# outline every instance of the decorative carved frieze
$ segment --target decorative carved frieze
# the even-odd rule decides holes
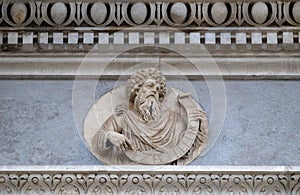
[[[300,38],[300,32],[295,32],[289,29],[283,30],[279,29],[275,30],[264,29],[260,31],[248,29],[246,32],[242,29],[232,30],[224,28],[216,30],[212,29],[205,31],[183,32],[184,31],[164,32],[163,29],[156,29],[160,31],[152,31],[148,29],[144,29],[143,32],[136,32],[135,28],[130,31],[113,32],[93,31],[74,31],[70,32],[60,31],[59,30],[51,32],[45,31],[28,31],[24,32],[23,30],[13,32],[9,31],[0,31],[0,45],[4,45],[0,49],[0,51],[11,51],[12,48],[15,51],[20,51],[22,50],[31,52],[40,51],[88,51],[95,45],[141,45],[149,46],[172,45],[205,45],[208,49],[216,51],[240,51],[284,51],[299,50]],[[8,46],[13,44],[13,47]]]
[[[127,26],[150,25],[176,27],[205,27],[228,26],[300,26],[300,2],[294,1],[223,1],[205,1],[201,0],[197,1],[180,1],[162,2],[158,1],[146,2],[136,1],[132,2],[114,1],[116,2],[104,1],[49,1],[19,1],[7,0],[0,3],[1,8],[0,21],[1,26],[22,27],[45,26],[49,27],[84,26],[100,27],[117,26]]]
[[[160,2],[152,1],[148,2],[138,1],[122,2],[96,1],[92,0],[86,1],[20,1],[8,0],[0,2],[0,39],[1,51],[26,50],[23,46],[29,45],[34,47],[27,47],[27,51],[53,51],[57,50],[72,51],[79,51],[88,50],[95,44],[194,44],[208,45],[210,49],[223,51],[234,50],[261,50],[266,51],[299,50],[300,14],[300,2],[294,1],[223,1],[176,1]],[[12,48],[8,45],[17,45]]]
[[[173,47],[187,47],[186,51],[192,51],[190,47],[205,47],[217,60],[221,59],[220,66],[226,65],[224,69],[230,75],[240,75],[241,70],[245,70],[241,75],[259,76],[277,76],[294,74],[299,69],[298,56],[300,45],[300,1],[271,0],[267,1],[251,0],[247,1],[237,0],[226,1],[202,0],[172,0],[166,1],[144,0],[112,1],[102,0],[62,1],[50,0],[39,1],[27,0],[6,0],[0,2],[0,30],[1,76],[9,74],[16,74],[16,67],[20,67],[20,75],[32,75],[31,69],[36,73],[37,67],[24,69],[25,65],[33,66],[35,59],[31,57],[25,58],[30,53],[44,56],[48,64],[52,63],[51,59],[46,59],[48,54],[54,52],[67,53],[67,56],[76,57],[75,63],[62,69],[66,75],[74,75],[74,66],[80,64],[78,56],[89,52],[94,46],[108,48],[107,52],[111,52],[111,48],[136,46],[137,47],[151,46],[158,47],[168,46]],[[58,62],[53,68],[57,70],[64,65]],[[11,58],[15,59],[13,68],[7,64],[12,64]],[[240,54],[247,55],[247,60],[244,55],[241,61]],[[14,54],[20,54],[16,60]],[[45,75],[39,72],[34,74]],[[52,69],[49,74],[54,74]],[[63,71],[58,71],[60,76]],[[19,58],[23,56],[26,60]],[[252,62],[256,61],[253,67]],[[235,54],[235,59],[231,58]],[[28,64],[24,64],[25,60]]]
[[[141,167],[137,166],[133,167],[128,166],[124,167],[120,166],[110,167],[97,166],[89,167],[41,167],[32,168],[28,167],[4,169],[2,168],[0,172],[0,194],[33,194],[37,193],[46,194],[130,194],[205,194],[287,194],[295,195],[300,193],[299,171],[285,168],[271,167],[267,168],[259,167],[253,167],[247,168],[235,167],[235,172],[232,168],[224,167],[197,167],[193,166],[189,167],[172,167],[168,166],[158,167]]]

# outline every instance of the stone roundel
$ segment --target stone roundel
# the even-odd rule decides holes
[[[130,14],[133,21],[134,22],[137,24],[141,24],[146,20],[147,14],[148,10],[147,12],[147,8],[145,4],[146,3],[138,2],[133,4],[130,10]]]
[[[18,3],[14,3],[11,8],[10,12],[13,22],[15,22],[17,24],[21,24],[25,21],[28,11],[26,5],[24,3],[20,3],[20,2]]]
[[[221,2],[217,2],[216,4],[215,2],[211,8],[211,14],[212,18],[217,24],[221,24],[224,23],[227,17],[228,13],[228,9],[225,4],[226,3]]]
[[[64,3],[58,2],[56,4],[55,2],[51,8],[50,13],[50,15],[54,23],[59,25],[64,23],[63,22],[66,20],[67,14],[67,7]]]
[[[292,9],[292,13],[294,18],[297,23],[300,23],[300,1],[299,1],[295,3]]]
[[[5,179],[2,175],[0,178],[0,183],[4,183],[5,181]]]
[[[251,11],[251,14],[254,20],[257,24],[263,24],[266,20],[268,16],[268,8],[266,4],[267,3],[260,2],[258,2],[254,4]]]
[[[96,24],[102,24],[107,16],[107,9],[104,3],[98,2],[100,3],[94,3],[92,6],[90,11],[91,17]]]
[[[185,4],[181,2],[176,2],[178,3],[175,3],[171,6],[170,13],[171,18],[174,22],[178,24],[182,24],[186,19],[187,18],[188,10]]]

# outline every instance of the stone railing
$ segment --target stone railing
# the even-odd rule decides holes
[[[300,171],[299,167],[231,167],[187,166],[183,167],[179,166],[162,166],[158,167],[146,166],[70,166],[33,166],[31,167],[0,167],[0,193],[3,194],[214,194],[212,195],[221,194],[286,194],[295,195],[300,193]]]

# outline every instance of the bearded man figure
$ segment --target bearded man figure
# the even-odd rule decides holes
[[[197,148],[203,145],[203,134],[200,129],[207,128],[207,124],[202,125],[192,141],[187,151],[180,150],[182,154],[175,152],[178,156],[173,160],[168,160],[171,156],[165,156],[173,149],[177,147],[184,136],[187,128],[186,120],[183,120],[179,114],[169,110],[162,110],[162,103],[166,94],[166,80],[160,71],[153,68],[139,70],[131,76],[126,87],[126,93],[129,98],[129,108],[122,106],[118,106],[114,115],[110,116],[98,131],[93,140],[93,150],[99,155],[106,159],[106,163],[113,164],[154,164],[155,158],[163,154],[166,159],[156,162],[169,162],[161,164],[185,164],[187,160],[193,158],[198,152]],[[205,112],[200,111],[194,114],[195,121],[206,120]],[[145,161],[145,157],[150,159]]]

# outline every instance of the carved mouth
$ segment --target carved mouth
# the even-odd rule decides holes
[[[155,95],[151,93],[152,94],[147,95],[146,98],[153,97],[155,98]]]

